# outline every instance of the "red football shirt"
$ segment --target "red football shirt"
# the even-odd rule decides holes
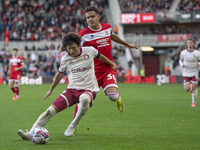
[[[23,61],[22,57],[18,56],[17,57],[11,56],[9,59],[9,63],[11,67],[11,73],[14,74],[21,74],[21,70],[15,71],[15,68],[21,67],[21,66],[23,62]]]
[[[111,37],[110,37],[112,33],[112,28],[110,24],[108,23],[104,23],[106,24],[100,24],[100,29],[98,30],[94,30],[91,28],[89,26],[83,29],[78,33],[82,38],[82,46],[92,46],[95,48],[102,54],[112,61],[113,61],[112,52],[112,48]],[[109,65],[104,63],[96,58],[94,58],[95,68],[95,73],[99,73],[104,72],[109,70],[113,70]]]

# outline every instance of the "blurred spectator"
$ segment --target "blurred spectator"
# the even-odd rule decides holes
[[[170,7],[172,3],[172,0],[119,0],[120,8],[121,6],[122,13],[152,13],[162,11],[162,12],[165,11],[169,10]]]
[[[168,65],[166,68],[165,66],[164,72],[166,76],[172,75],[171,74],[171,69]]]
[[[191,0],[193,1],[189,0],[181,0],[179,4],[178,3],[177,11],[184,11],[189,12],[196,11],[200,11],[200,1],[198,0]]]
[[[145,68],[144,63],[141,67],[140,72],[141,79],[141,83],[145,83]]]
[[[117,34],[118,34],[118,26],[116,24],[113,29],[113,32]]]
[[[122,65],[118,64],[117,65],[118,67],[116,75],[121,76],[125,76],[126,72],[124,68],[120,66]]]

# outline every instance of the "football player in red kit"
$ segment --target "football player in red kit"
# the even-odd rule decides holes
[[[94,6],[89,6],[85,8],[85,10],[86,20],[89,26],[83,29],[78,33],[82,38],[82,46],[91,46],[95,47],[98,51],[104,55],[113,62],[112,51],[112,45],[111,40],[128,47],[131,48],[139,48],[135,45],[129,43],[123,40],[116,34],[112,32],[112,28],[110,24],[108,23],[99,23],[100,17],[99,9]],[[98,81],[98,85],[102,87],[107,97],[112,101],[116,102],[119,112],[123,112],[124,109],[122,100],[118,91],[118,87],[116,79],[116,71],[106,64],[94,58],[95,68],[95,74]],[[75,113],[74,118],[76,115],[76,113],[78,109],[77,105],[75,109]],[[61,53],[64,49],[61,45],[59,53],[60,51]]]
[[[14,95],[12,99],[13,100],[19,100],[19,89],[18,84],[20,80],[21,76],[22,69],[26,66],[25,65],[23,61],[22,57],[18,56],[18,49],[16,48],[13,49],[13,54],[9,59],[9,65],[8,74],[10,74],[9,82],[9,86],[12,91],[13,91]]]

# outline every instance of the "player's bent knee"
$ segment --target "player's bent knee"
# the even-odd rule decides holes
[[[117,101],[119,98],[119,94],[120,96],[119,92],[114,92],[116,93],[107,93],[107,97],[112,101]]]
[[[87,94],[81,94],[79,98],[79,102],[84,106],[89,106],[91,100],[89,95]]]
[[[45,111],[45,115],[50,118],[54,116],[56,113],[56,111],[54,107],[52,106],[51,106]]]

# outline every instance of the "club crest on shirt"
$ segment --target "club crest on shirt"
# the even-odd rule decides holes
[[[84,57],[85,60],[88,60],[89,59],[89,55],[87,54],[85,54]]]
[[[109,35],[109,33],[106,29],[105,34],[108,35]]]

